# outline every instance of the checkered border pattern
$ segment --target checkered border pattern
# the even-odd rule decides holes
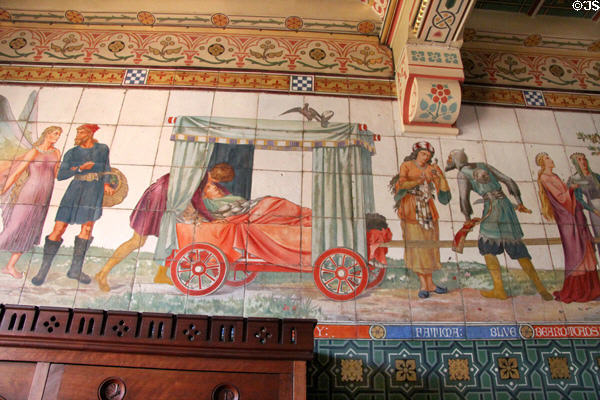
[[[540,107],[545,107],[546,105],[544,97],[543,92],[539,91],[527,90],[523,90],[523,95],[527,106]]]
[[[314,76],[310,75],[292,75],[290,82],[290,91],[301,92],[312,92],[314,89]]]
[[[127,69],[124,79],[123,84],[130,85],[142,85],[146,84],[146,82],[148,75],[148,69]]]

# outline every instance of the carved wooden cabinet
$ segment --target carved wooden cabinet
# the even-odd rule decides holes
[[[312,359],[314,320],[226,317],[213,317],[197,315],[180,315],[6,305],[0,305],[0,399],[42,399],[46,400],[91,399],[201,399],[246,400],[305,399],[306,383],[306,360]]]

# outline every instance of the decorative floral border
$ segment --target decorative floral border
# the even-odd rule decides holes
[[[351,39],[246,34],[234,33],[147,31],[101,29],[25,28],[10,26],[0,26],[0,61],[47,63],[74,63],[86,65],[124,65],[215,68],[223,69],[268,70],[384,77],[393,77],[393,65],[392,52],[374,39]]]
[[[553,37],[534,33],[522,34],[484,31],[479,31],[472,28],[465,28],[463,35],[463,40],[470,46],[480,43],[484,43],[503,44],[515,46],[522,46],[528,48],[543,48],[562,49],[583,51],[600,53],[600,40],[593,40],[570,38]]]
[[[462,47],[461,52],[464,69],[465,79],[472,83],[482,83],[498,85],[535,87],[542,88],[555,88],[586,91],[600,91],[600,54],[593,57],[547,54],[504,52],[497,50],[486,50]]]
[[[52,10],[36,10],[4,9],[0,8],[0,21],[9,21],[20,24],[27,23],[37,23],[54,24],[58,23],[81,24],[88,26],[118,25],[135,26],[158,26],[163,27],[172,26],[179,27],[183,26],[208,28],[261,29],[321,32],[377,36],[381,29],[381,19],[384,14],[379,14],[380,19],[356,20],[303,18],[296,16],[280,17],[264,16],[228,15],[221,13],[210,14],[204,13],[186,14],[151,12],[142,10],[138,12],[88,12],[73,10],[56,11]],[[385,2],[387,8],[387,0],[376,0],[380,2]],[[377,10],[374,3],[373,8]]]

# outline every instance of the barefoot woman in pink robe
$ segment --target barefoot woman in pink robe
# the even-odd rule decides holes
[[[33,148],[13,162],[8,172],[8,176],[1,191],[2,196],[10,190],[9,200],[2,205],[4,229],[0,235],[0,249],[12,253],[8,263],[2,272],[19,279],[24,275],[15,269],[15,264],[23,253],[28,251],[35,245],[40,243],[41,232],[46,216],[60,160],[60,151],[54,147],[62,132],[61,127],[51,126],[44,130],[39,140],[33,144]],[[26,170],[29,176],[22,185],[18,180]]]
[[[558,227],[563,247],[565,263],[565,278],[562,290],[554,292],[555,299],[566,303],[575,302],[587,302],[600,297],[600,282],[596,268],[597,264],[593,243],[593,237],[590,232],[583,211],[582,205],[576,200],[574,192],[576,187],[568,188],[558,176],[552,172],[554,165],[553,160],[545,153],[539,153],[536,157],[536,164],[541,167],[538,175],[539,193],[542,206],[542,213],[547,220],[556,222]]]

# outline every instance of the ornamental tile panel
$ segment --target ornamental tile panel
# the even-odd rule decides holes
[[[393,73],[393,61],[390,49],[369,38],[292,37],[281,34],[261,35],[230,33],[147,31],[140,31],[124,28],[119,31],[98,28],[81,30],[53,27],[28,27],[0,26],[0,61],[17,62],[77,63],[85,64],[153,66],[219,68],[230,68],[252,70],[260,69],[276,71],[391,77]]]

